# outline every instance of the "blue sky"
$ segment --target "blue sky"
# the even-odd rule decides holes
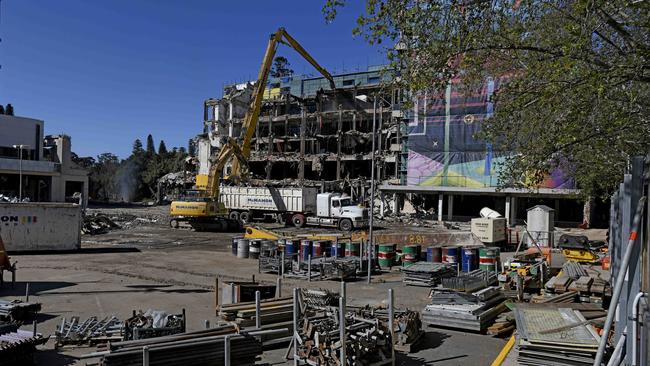
[[[65,133],[72,137],[73,150],[83,156],[112,152],[122,157],[127,157],[136,138],[144,140],[149,132],[153,135],[157,146],[160,139],[165,140],[167,147],[186,146],[189,139],[201,131],[202,101],[209,97],[220,97],[223,84],[251,79],[257,74],[269,34],[282,25],[330,72],[350,71],[382,63],[383,58],[377,49],[366,44],[363,39],[351,37],[356,16],[362,12],[364,0],[352,0],[333,24],[325,24],[321,9],[324,0],[260,1],[143,0],[1,0],[0,35],[0,104],[12,103],[17,115],[45,120],[45,134]],[[286,56],[297,73],[314,72],[293,50],[281,45],[278,54]]]

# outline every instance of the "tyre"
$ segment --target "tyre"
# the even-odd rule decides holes
[[[339,223],[339,229],[343,231],[351,231],[353,227],[352,222],[350,219],[342,219]]]
[[[243,223],[245,224],[250,223],[251,219],[251,215],[250,212],[246,211],[244,211],[239,214],[239,220]]]
[[[231,211],[229,214],[229,219],[236,221],[238,221],[240,220],[240,216],[239,212],[235,211]]]
[[[170,227],[176,229],[178,229],[180,225],[178,221],[179,220],[173,219],[172,218],[169,222]]]
[[[305,222],[305,216],[301,214],[296,214],[292,216],[291,221],[294,226],[298,228],[302,228],[304,226]]]

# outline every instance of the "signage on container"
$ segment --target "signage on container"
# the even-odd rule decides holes
[[[4,215],[0,216],[0,223],[7,225],[14,224],[12,225],[25,224],[32,224],[37,223],[37,216],[28,216],[8,215]]]

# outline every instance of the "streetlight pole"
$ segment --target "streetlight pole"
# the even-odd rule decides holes
[[[23,183],[22,174],[22,152],[24,148],[28,147],[28,145],[20,144],[18,145],[13,145],[13,147],[19,149],[19,202],[22,202],[22,181]]]
[[[367,283],[371,284],[372,260],[372,254],[374,247],[373,233],[375,189],[375,151],[376,129],[376,119],[377,99],[377,95],[373,95],[373,109],[372,132],[372,140],[371,163],[371,176],[370,199],[369,233],[367,249],[368,257],[368,266]]]

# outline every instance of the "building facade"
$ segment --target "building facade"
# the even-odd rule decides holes
[[[44,136],[44,122],[37,119],[7,115],[0,115],[0,194],[9,199],[22,198],[34,202],[79,202],[74,193],[80,193],[85,203],[88,193],[88,172],[78,167],[71,159],[71,138],[66,135]]]

